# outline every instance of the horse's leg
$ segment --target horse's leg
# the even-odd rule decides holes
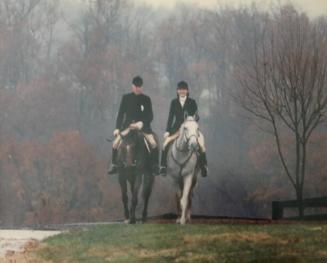
[[[142,181],[142,175],[141,173],[137,171],[135,175],[134,173],[134,178],[132,188],[132,197],[130,213],[130,222],[131,224],[135,224],[136,222],[135,212],[138,201],[138,195],[139,189],[141,185]]]
[[[181,203],[182,192],[181,190],[177,190],[176,195],[177,211],[177,216],[176,223],[178,224],[180,223],[181,213],[181,207],[180,203],[181,205],[180,201]]]
[[[191,189],[188,199],[188,205],[186,213],[186,222],[189,222],[187,223],[191,222],[191,213],[192,201],[193,193],[193,189]]]
[[[129,212],[128,203],[127,186],[127,180],[125,175],[121,173],[119,175],[119,181],[121,189],[122,199],[123,204],[124,208],[124,211],[125,223],[127,223],[129,219]]]
[[[178,224],[180,223],[181,215],[181,201],[183,189],[183,178],[180,178],[179,182],[176,182],[176,196],[177,212],[177,218],[176,223]]]
[[[197,177],[195,176],[193,176],[192,184],[189,196],[189,201],[187,210],[187,214],[186,218],[187,222],[191,222],[191,216],[192,206],[193,190],[197,182]]]
[[[186,214],[188,207],[189,200],[189,196],[191,191],[193,178],[192,174],[190,174],[184,177],[184,183],[183,192],[181,200],[181,209],[182,211],[180,223],[184,225],[186,222]]]
[[[154,181],[154,177],[151,173],[150,171],[146,171],[144,175],[143,182],[143,194],[144,206],[142,216],[142,222],[146,222],[147,218],[147,215],[148,203],[152,190]]]

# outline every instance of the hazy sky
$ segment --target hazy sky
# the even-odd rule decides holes
[[[270,6],[275,5],[279,3],[286,3],[291,2],[297,7],[301,10],[306,11],[310,16],[327,15],[327,0],[274,0],[213,0],[133,0],[135,3],[140,2],[140,3],[144,2],[149,4],[155,7],[159,7],[172,8],[179,2],[185,3],[189,3],[208,8],[213,8],[218,6],[231,5],[248,5],[252,3],[252,2],[256,2],[258,6],[265,8],[269,8]],[[84,3],[83,0],[62,0],[62,3],[67,3],[67,5],[77,7],[76,4]]]
[[[238,5],[251,4],[254,0],[136,0],[139,1],[143,1],[157,7],[160,6],[171,8],[175,6],[177,2],[193,3],[203,7],[211,8],[216,6],[229,4]],[[290,1],[301,10],[305,11],[314,16],[318,15],[327,14],[327,0],[294,0]],[[269,6],[273,3],[280,3],[278,2],[284,3],[291,2],[288,0],[256,0],[255,2],[260,6]]]

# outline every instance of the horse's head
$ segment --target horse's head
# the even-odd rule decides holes
[[[186,150],[194,151],[198,151],[199,147],[198,139],[200,134],[199,132],[199,128],[198,123],[196,119],[196,116],[187,116],[183,124],[181,125],[179,139],[179,148]]]
[[[136,156],[138,153],[139,140],[140,136],[138,131],[131,130],[127,135],[123,136],[122,137],[122,141],[119,147],[118,152],[118,161],[119,165],[125,168],[132,167],[136,165]]]

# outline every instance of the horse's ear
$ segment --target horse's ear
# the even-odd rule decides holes
[[[184,119],[185,121],[188,117],[188,112],[186,111],[184,111]]]
[[[193,117],[194,117],[195,121],[197,121],[198,123],[199,117],[198,111],[196,111]]]

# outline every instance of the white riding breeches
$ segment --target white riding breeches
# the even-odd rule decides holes
[[[200,151],[202,152],[206,152],[205,142],[203,134],[200,131],[199,133],[198,142],[200,147]],[[170,136],[165,139],[163,145],[163,149],[165,149],[168,144],[173,141],[177,139],[179,135],[179,132],[176,132],[176,133]]]
[[[151,148],[154,149],[158,146],[154,135],[150,133],[144,133],[143,131],[143,134],[146,140]],[[113,142],[113,147],[114,149],[118,149],[121,143],[122,139],[120,134],[117,136],[116,136]],[[126,136],[130,131],[130,129],[125,129],[121,134],[124,136]]]

